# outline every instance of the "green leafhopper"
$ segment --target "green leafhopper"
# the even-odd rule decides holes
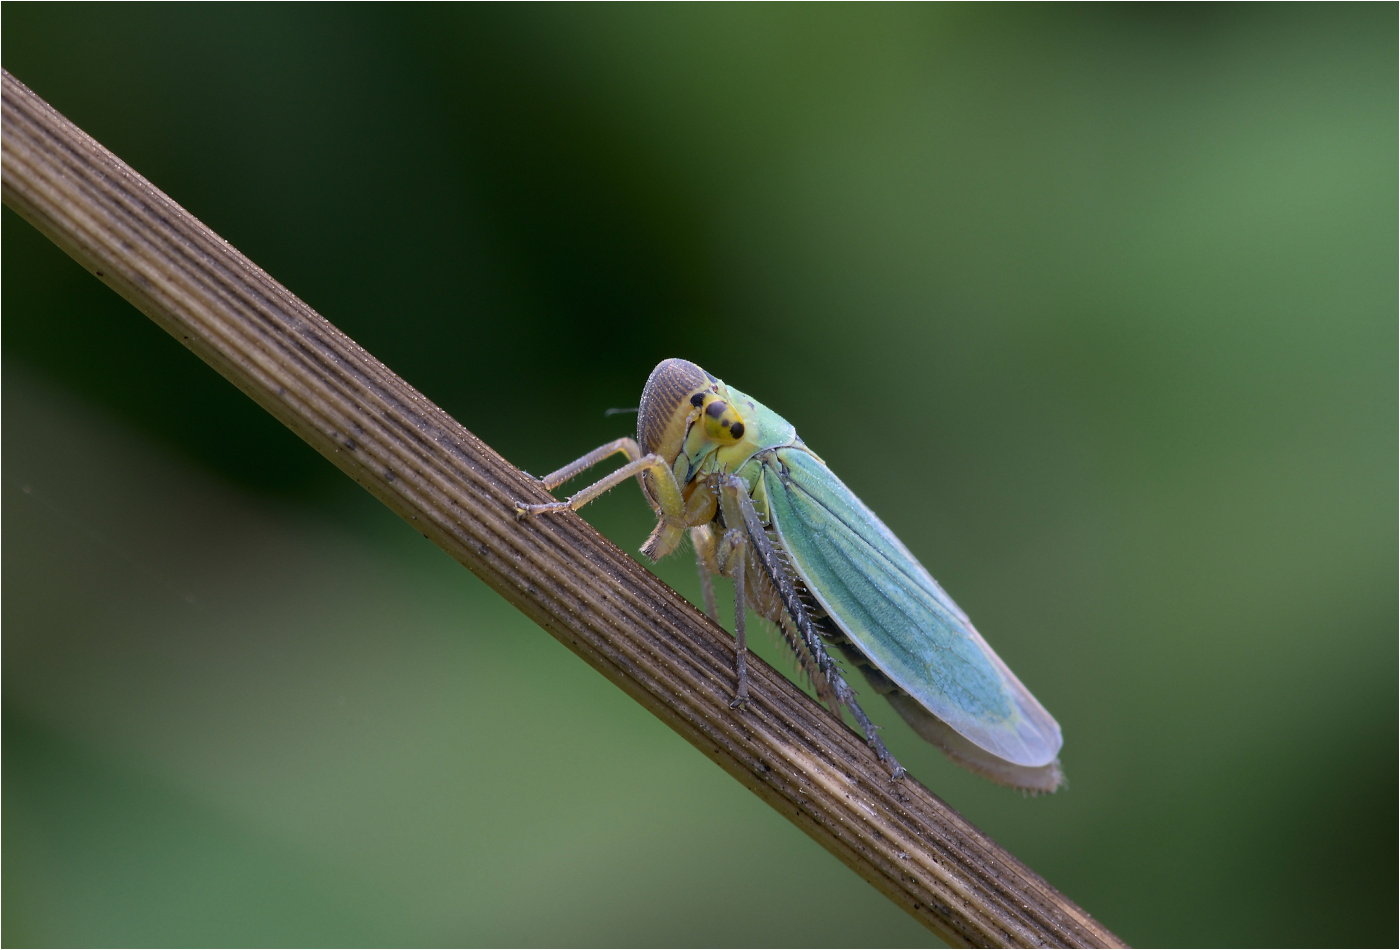
[[[707,613],[717,616],[711,575],[733,580],[736,604],[736,707],[747,703],[745,605],[776,625],[824,702],[834,710],[848,709],[878,757],[898,780],[904,770],[891,756],[826,647],[837,649],[918,733],[963,766],[994,781],[1033,792],[1053,792],[1063,781],[1057,757],[1062,741],[1059,725],[988,646],[964,613],[896,537],[804,444],[789,421],[685,359],[660,362],[647,381],[638,412],[637,437],[612,441],[542,479],[551,490],[614,454],[625,454],[628,463],[563,502],[516,506],[522,517],[574,510],[630,478],[637,477],[659,520],[641,551],[653,561],[674,552],[688,531],[696,552]]]

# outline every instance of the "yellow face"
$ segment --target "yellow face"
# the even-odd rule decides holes
[[[678,483],[688,498],[696,479],[714,471],[734,471],[759,448],[756,440],[763,435],[759,421],[764,410],[743,394],[728,389],[723,382],[689,361],[674,359],[663,361],[653,372],[644,391],[639,411],[638,442],[644,453],[653,453],[670,463]]]
[[[744,420],[737,410],[718,394],[705,392],[692,395],[691,404],[700,410],[703,421],[705,438],[723,447],[735,444],[743,438],[746,426]]]
[[[658,454],[669,462],[677,463],[682,455],[693,461],[717,449],[731,448],[742,440],[748,427],[741,413],[734,407],[722,382],[687,360],[672,359],[659,364],[649,380],[643,395],[639,412],[638,441],[644,451]]]
[[[731,401],[722,383],[691,395],[686,422],[686,436],[674,463],[677,479],[684,485],[697,475],[713,468],[724,453],[743,443],[748,427],[746,421]]]

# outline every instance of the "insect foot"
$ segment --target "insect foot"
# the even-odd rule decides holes
[[[544,514],[548,514],[571,510],[569,502],[559,502],[535,504],[529,504],[516,501],[514,505],[514,510],[517,520]]]
[[[907,773],[900,763],[889,753],[882,740],[877,736],[872,736],[868,741],[878,758],[891,772],[890,783],[900,782]]]

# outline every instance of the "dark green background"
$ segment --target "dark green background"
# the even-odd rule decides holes
[[[874,700],[869,709],[913,773],[1128,941],[1143,945],[1393,944],[1396,938],[1397,366],[1396,7],[1113,8],[846,6],[609,7],[6,6],[2,64],[513,461],[540,473],[629,428],[602,409],[633,405],[656,360],[684,355],[769,404],[902,536],[1064,727],[1067,790],[1028,800],[952,768]],[[3,212],[4,483],[4,942],[61,944],[328,943],[880,945],[928,942],[913,922],[401,523],[10,212]],[[649,511],[630,489],[611,493],[588,516],[629,551],[645,538]],[[660,566],[663,578],[695,596],[685,554]]]

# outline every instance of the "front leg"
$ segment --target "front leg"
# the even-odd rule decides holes
[[[540,479],[548,490],[552,490],[614,454],[623,453],[630,462],[642,458],[643,454],[636,440],[629,437],[622,437],[597,448],[580,458],[545,476]]]
[[[631,461],[571,496],[567,501],[535,504],[515,502],[515,511],[518,516],[535,516],[579,509],[602,494],[632,477],[648,472],[652,474],[654,483],[668,476],[675,495],[673,506],[683,513],[684,505],[675,477],[670,468],[659,455],[651,454]],[[549,487],[549,480],[572,469],[571,477],[588,466],[581,464],[609,446],[605,446],[546,478],[545,483]],[[658,496],[670,493],[659,491]]]
[[[613,454],[621,452],[632,458],[629,462],[561,502],[537,503],[514,502],[516,517],[531,517],[575,511],[630,478],[636,476],[646,496],[658,514],[658,524],[642,550],[651,560],[658,560],[674,550],[682,538],[686,527],[707,523],[713,516],[715,505],[713,493],[703,486],[698,487],[687,501],[670,463],[655,452],[638,458],[640,450],[635,440],[623,438],[607,444],[541,479],[547,488],[560,484]]]

